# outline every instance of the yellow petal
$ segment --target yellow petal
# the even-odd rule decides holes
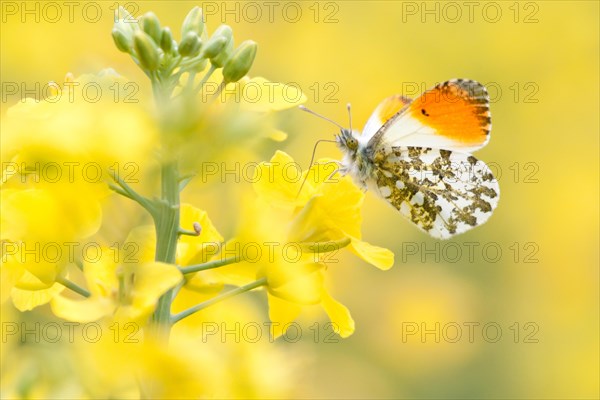
[[[290,325],[297,318],[301,311],[301,307],[299,305],[283,300],[271,295],[268,295],[269,313],[269,318],[271,322],[271,334],[274,339],[285,333],[285,331]]]
[[[177,253],[177,261],[179,265],[188,265],[191,261],[199,258],[204,260],[203,253],[205,249],[211,249],[223,242],[223,238],[211,221],[206,211],[196,208],[189,204],[181,204],[180,227],[190,231],[194,230],[193,223],[199,223],[201,230],[200,236],[183,235],[179,238]]]
[[[14,287],[11,292],[11,296],[13,303],[18,310],[23,311],[27,311],[49,302],[56,296],[64,290],[64,286],[56,283],[47,289],[37,290],[22,290]]]
[[[214,277],[221,285],[225,284],[227,285],[242,286],[255,280],[257,271],[258,263],[239,262],[220,267],[212,271],[205,271],[211,273]],[[204,274],[203,272],[198,274]]]
[[[273,263],[266,268],[266,273],[269,293],[282,299],[297,303],[306,305],[319,303],[323,285],[322,265],[313,263],[290,263],[282,262],[280,263]]]
[[[312,198],[308,201],[295,217],[291,223],[288,236],[290,242],[299,243],[314,243],[335,241],[344,237],[344,233],[327,214],[325,209],[321,207],[322,201],[320,195]]]
[[[309,170],[306,171],[307,178],[307,182],[312,183],[316,188],[323,184],[334,185],[344,179],[339,173],[339,161],[337,160],[326,158],[319,159],[310,166]]]
[[[337,183],[322,183],[318,189],[321,195],[317,201],[317,206],[320,207],[332,223],[343,231],[352,236],[360,238],[360,230],[362,222],[361,210],[365,196],[363,192],[353,184],[349,177],[341,178]]]
[[[342,338],[348,337],[354,333],[355,329],[355,324],[348,309],[343,305],[334,299],[324,290],[321,296],[322,300],[322,305],[325,311],[328,315],[332,323],[334,328]]]
[[[93,296],[83,300],[74,300],[61,296],[55,296],[51,302],[51,307],[54,314],[59,317],[71,321],[84,323],[96,321],[106,316],[112,315],[117,305],[111,299],[98,296]]]
[[[245,246],[249,250],[257,244],[263,245],[268,242],[273,242],[276,247],[275,251],[280,252],[283,244],[281,239],[287,237],[288,228],[288,222],[293,214],[293,207],[275,207],[264,197],[256,197],[246,196],[242,201],[240,225],[238,229],[237,240],[227,242],[227,248],[233,251],[234,254],[242,254]],[[232,246],[237,242],[239,247],[237,251]],[[271,253],[266,248],[265,255]]]
[[[15,285],[16,288],[24,290],[42,290],[50,288],[54,283],[56,276],[55,272],[49,275],[50,271],[55,270],[54,265],[45,262],[37,264],[33,264],[41,270],[46,270],[48,275],[48,279],[42,280],[39,278],[43,275],[39,274],[35,275],[31,273],[28,269],[24,268],[24,272],[19,278]],[[22,266],[25,264],[17,264]],[[7,262],[5,265],[9,263]]]
[[[14,255],[10,255],[2,254],[7,259],[2,264],[0,268],[0,303],[4,303],[10,297],[12,288],[14,287],[26,271],[24,269],[19,263],[15,262],[10,262],[9,260],[14,258]]]
[[[242,261],[244,256],[249,256],[251,252],[253,258],[255,253],[266,260],[267,250],[256,241],[245,243],[240,242],[236,237],[222,245],[219,253],[210,261],[221,261],[229,259],[235,260],[236,262],[207,271],[198,273],[209,277],[223,284],[238,286],[242,286],[255,280],[257,273],[257,269],[261,264],[261,259],[253,259],[249,262]],[[213,248],[207,250],[207,254],[211,254],[216,250]]]
[[[333,183],[318,183],[318,195],[311,198],[297,215],[290,230],[290,240],[301,242],[323,242],[339,240],[348,235],[360,238],[360,230],[362,221],[361,212],[364,196],[348,179]]]
[[[278,150],[269,162],[262,162],[256,169],[253,178],[254,185],[253,186],[257,194],[265,199],[271,204],[282,207],[292,208],[305,203],[312,193],[306,190],[300,191],[303,176],[301,166],[297,163],[287,154]]]
[[[119,287],[119,283],[116,274],[117,266],[114,260],[114,254],[113,249],[102,247],[100,249],[100,257],[97,259],[91,259],[88,261],[84,261],[83,269],[89,291],[94,297],[94,295],[105,298],[110,298],[115,297]]]
[[[132,306],[142,314],[151,312],[159,297],[182,281],[183,277],[178,268],[173,265],[159,262],[154,262],[134,266],[132,270],[125,272],[134,274],[134,282],[131,294]]]
[[[186,283],[185,288],[201,295],[202,297],[198,301],[203,301],[216,295],[223,289],[224,283],[219,280],[211,273],[213,271],[204,271],[201,273],[197,273],[187,280]]]
[[[154,225],[144,225],[133,228],[128,235],[122,248],[122,256],[120,262],[125,263],[127,259],[131,259],[132,262],[139,263],[153,262],[155,257],[156,235]]]
[[[350,250],[365,261],[382,270],[388,270],[393,266],[394,260],[394,253],[387,249],[369,244],[369,243],[359,240],[355,238],[351,238]]]

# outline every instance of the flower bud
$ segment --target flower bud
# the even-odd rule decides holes
[[[121,30],[116,29],[112,29],[112,36],[116,46],[119,50],[126,53],[130,53],[131,51],[132,43],[131,38],[124,34]]]
[[[173,37],[171,31],[169,27],[166,27],[162,29],[160,44],[160,47],[165,51],[163,52],[167,53],[171,52],[174,48],[174,42]]]
[[[130,39],[133,40],[133,33],[140,28],[136,19],[126,10],[120,5],[117,12],[118,14],[118,18],[114,24],[114,29],[118,30]]]
[[[137,56],[142,67],[150,71],[158,69],[160,62],[159,50],[156,44],[149,35],[142,31],[139,31],[134,34],[134,46]]]
[[[213,37],[222,36],[226,38],[228,40],[233,40],[233,33],[232,29],[229,25],[223,24],[217,28],[213,34]]]
[[[214,56],[210,58],[213,65],[218,68],[222,67],[227,61],[230,57],[233,51],[233,33],[231,27],[225,24],[218,27],[213,34],[211,39],[219,37],[223,37],[226,39],[226,43],[219,53]]]
[[[236,82],[248,73],[252,65],[256,55],[257,49],[257,43],[251,40],[248,40],[241,43],[241,44],[235,51],[231,57],[226,63],[223,70],[223,78],[226,83],[232,82]]]
[[[223,49],[227,43],[227,39],[225,37],[219,36],[218,37],[212,36],[206,43],[204,47],[203,52],[204,56],[209,59],[216,57]]]
[[[211,62],[215,67],[220,68],[224,66],[231,56],[233,52],[233,40],[230,40],[225,46],[218,55],[212,58],[211,57]]]
[[[196,6],[188,13],[182,25],[182,30],[181,34],[183,39],[190,31],[196,33],[198,37],[201,37],[204,29],[204,23],[202,10],[200,7]]]
[[[152,12],[148,12],[142,16],[141,20],[141,24],[143,31],[147,33],[157,44],[161,43],[161,33],[162,35],[160,24],[157,16]]]
[[[201,42],[198,36],[195,32],[189,31],[182,40],[179,45],[178,52],[183,56],[193,57],[197,54],[201,46]]]

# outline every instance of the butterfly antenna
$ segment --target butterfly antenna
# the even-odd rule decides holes
[[[314,115],[331,123],[337,126],[341,129],[344,129],[341,125],[332,120],[328,118],[309,109],[302,105],[301,105],[298,107],[302,110]]]
[[[313,165],[314,159],[316,152],[317,147],[319,143],[326,142],[337,143],[337,141],[335,140],[319,139],[321,140],[317,140],[314,146],[311,158],[307,172],[304,178],[296,196],[296,200],[298,198],[305,183],[308,178],[310,169]]]
[[[351,108],[351,104],[349,103],[348,102],[347,107],[349,119],[349,128],[351,132],[352,130],[352,119]]]

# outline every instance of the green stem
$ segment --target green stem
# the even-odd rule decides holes
[[[180,65],[183,60],[183,57],[181,56],[179,56],[174,64],[170,67],[169,71],[169,75],[173,73],[178,66]]]
[[[193,93],[197,93],[202,90],[204,85],[217,68],[212,64],[211,64],[210,68],[199,83],[194,89]]]
[[[109,188],[121,195],[135,201],[139,204],[151,214],[154,215],[155,210],[153,202],[149,199],[139,194],[115,173],[111,175],[113,179],[118,186],[111,183],[108,184]]]
[[[199,236],[199,233],[195,231],[187,230],[182,228],[180,229],[179,230],[179,234],[182,235],[191,236],[195,237]]]
[[[158,210],[154,219],[157,239],[156,246],[155,260],[171,264],[175,264],[176,260],[176,252],[179,229],[180,207],[178,173],[176,162],[167,162],[161,168],[161,199]],[[170,330],[172,325],[170,311],[174,293],[172,288],[161,296],[158,302],[157,307],[153,315],[152,320],[153,333],[161,340],[168,341]]]
[[[241,261],[240,257],[235,256],[229,258],[213,260],[205,263],[188,266],[179,268],[183,274],[187,274],[207,270],[212,269],[231,264],[240,262]]]
[[[201,51],[198,55],[192,58],[188,58],[182,62],[181,63],[181,69],[185,69],[191,66],[196,64],[205,57],[204,53]]]
[[[245,292],[250,291],[259,287],[266,285],[267,279],[264,277],[255,281],[227,292],[215,297],[174,315],[171,320],[173,324],[197,312],[222,301],[229,298]]]
[[[184,190],[187,185],[195,176],[195,174],[190,174],[180,177],[179,184],[179,188],[180,192]]]
[[[189,73],[187,85],[188,88],[193,88],[193,85],[196,74],[196,72],[194,72],[190,71]]]
[[[71,281],[63,277],[57,277],[56,282],[83,296],[87,298],[91,296],[90,292]]]

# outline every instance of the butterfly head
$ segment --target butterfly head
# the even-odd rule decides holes
[[[340,149],[348,151],[352,153],[356,152],[358,148],[358,141],[351,129],[342,128],[339,135],[336,136],[336,141]]]
[[[349,118],[349,128],[345,128],[336,122],[301,105],[299,108],[331,123],[335,125],[340,129],[340,133],[335,136],[335,142],[342,151],[353,160],[355,159],[359,150],[360,144],[359,140],[360,136],[359,132],[352,130],[351,106],[348,103],[347,107]],[[331,141],[322,139],[316,143]],[[313,152],[313,159],[314,157],[314,150]],[[311,160],[311,166],[312,164],[312,158]],[[316,151],[316,144],[315,149]]]

